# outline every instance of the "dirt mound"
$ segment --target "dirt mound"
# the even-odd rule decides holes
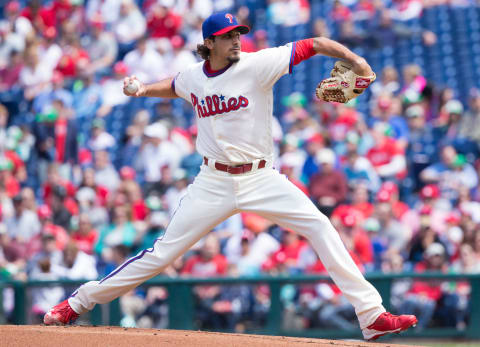
[[[117,347],[148,346],[180,346],[211,347],[215,346],[242,347],[272,346],[299,347],[326,346],[333,347],[338,346],[361,347],[374,347],[393,346],[398,347],[402,345],[358,342],[354,341],[328,340],[257,335],[233,334],[193,331],[144,329],[113,327],[67,326],[68,327],[52,326],[29,325],[19,326],[6,325],[0,327],[0,346],[15,347],[33,346],[37,347],[46,346],[62,347],[113,346]]]

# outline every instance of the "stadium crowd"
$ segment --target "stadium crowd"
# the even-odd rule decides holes
[[[240,22],[250,24],[254,30],[243,38],[243,51],[253,52],[273,45],[264,29],[256,30],[249,8],[229,1],[124,0],[93,0],[13,1],[3,6],[0,33],[0,278],[21,280],[94,279],[105,275],[137,252],[148,247],[162,235],[189,183],[198,172],[203,159],[195,150],[196,127],[190,108],[180,101],[132,99],[122,93],[123,77],[133,74],[146,83],[173,76],[184,67],[201,59],[193,53],[201,40],[201,23],[212,11],[227,10],[234,12]],[[295,92],[282,99],[285,112],[275,112],[276,167],[313,200],[331,219],[359,268],[365,273],[380,271],[385,273],[436,271],[446,273],[480,273],[480,89],[471,89],[467,105],[459,101],[455,89],[433,85],[416,64],[385,67],[367,95],[345,105],[322,102],[310,95]],[[243,276],[314,273],[327,274],[306,240],[254,214],[239,214],[223,222],[165,271],[164,276]],[[330,15],[336,30],[321,19],[310,19],[310,3],[305,0],[270,1],[264,3],[267,23],[288,26],[311,23],[312,33],[339,40],[349,46],[384,45],[399,36],[421,35],[424,45],[435,45],[436,35],[428,30],[409,30],[401,22],[420,15],[423,9],[434,5],[476,6],[476,1],[364,0],[334,1]],[[464,327],[468,324],[470,284],[433,281],[401,280],[393,286],[392,305],[396,313],[417,313],[419,330],[430,325]],[[198,328],[245,330],[249,322],[264,323],[269,306],[268,286],[201,286],[195,288]],[[331,283],[282,287],[283,323],[288,328],[327,327],[356,330],[354,309]],[[166,289],[157,287],[146,290],[138,289],[122,299],[124,326],[167,327]],[[70,293],[61,287],[32,289],[32,311],[38,318]],[[353,23],[368,20],[372,26],[362,34],[352,29]],[[13,311],[11,295],[5,290],[4,308],[7,313]],[[359,112],[357,103],[368,100],[368,112]]]

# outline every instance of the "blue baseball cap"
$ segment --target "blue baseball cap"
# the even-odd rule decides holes
[[[227,12],[220,12],[211,15],[203,22],[202,27],[203,38],[205,39],[211,36],[216,36],[224,34],[234,29],[239,29],[240,34],[245,34],[250,31],[249,27],[244,25],[239,25],[235,17],[231,14]]]

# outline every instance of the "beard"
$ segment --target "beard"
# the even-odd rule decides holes
[[[234,54],[230,56],[227,59],[229,63],[235,63],[239,61],[240,59],[240,55],[238,54]]]

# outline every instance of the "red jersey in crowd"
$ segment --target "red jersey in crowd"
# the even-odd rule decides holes
[[[392,158],[397,155],[404,155],[404,150],[398,143],[395,139],[389,137],[385,137],[383,143],[379,144],[371,148],[368,152],[366,156],[374,167],[375,168],[385,165],[391,162]],[[406,174],[406,169],[404,171],[396,175],[398,179],[404,178]]]
[[[212,259],[206,260],[198,255],[193,256],[189,259],[187,261],[183,269],[182,270],[182,274],[189,274],[194,276],[205,277],[213,277],[219,275],[225,275],[227,272],[227,260],[225,256],[221,254],[216,254]]]
[[[55,14],[52,10],[52,8],[42,7],[35,14],[30,7],[26,7],[21,11],[21,16],[25,17],[30,20],[33,26],[42,31],[48,27],[55,27],[56,18]]]
[[[94,229],[93,229],[85,235],[77,231],[75,231],[72,235],[72,239],[76,244],[79,250],[91,255],[93,252],[94,246],[97,241],[98,237],[98,232]]]
[[[169,10],[165,16],[161,17],[153,13],[149,16],[147,23],[147,28],[152,38],[164,38],[162,37],[171,38],[177,34],[181,26],[182,22],[182,17],[177,15]]]
[[[413,283],[411,288],[408,293],[417,295],[421,296],[437,301],[442,297],[442,282],[436,280],[422,281],[418,280]],[[414,267],[414,272],[418,273],[422,273],[429,269],[425,262],[420,262]]]

